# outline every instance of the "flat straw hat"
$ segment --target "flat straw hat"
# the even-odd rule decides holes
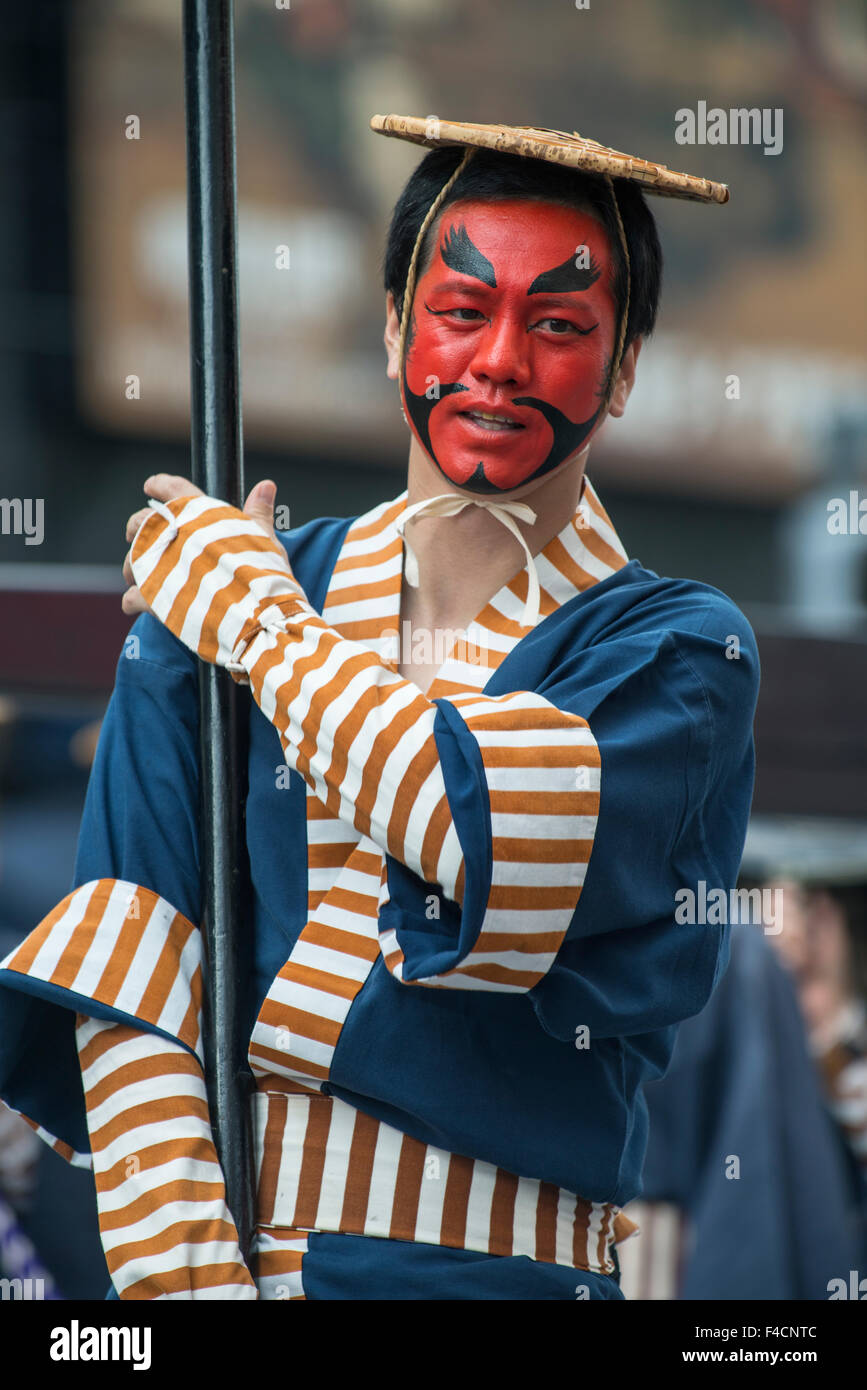
[[[726,203],[729,199],[729,191],[726,185],[695,176],[670,170],[667,166],[636,157],[603,145],[578,133],[543,128],[494,124],[481,125],[443,120],[436,116],[420,117],[389,114],[372,116],[369,124],[374,132],[432,147],[455,145],[481,148],[543,160],[592,173],[636,181],[650,194],[703,202]]]

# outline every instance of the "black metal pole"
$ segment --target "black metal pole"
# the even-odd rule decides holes
[[[233,24],[232,0],[183,0],[186,107],[191,371],[191,440],[193,481],[207,493],[240,507],[243,499],[243,474],[236,269],[236,185]],[[206,962],[204,1047],[211,1122],[226,1183],[227,1201],[237,1227],[242,1250],[247,1257],[254,1224],[253,1170],[249,1114],[250,1076],[243,1033],[249,934],[245,832],[247,700],[226,672],[202,664],[200,671],[201,818],[200,863]]]

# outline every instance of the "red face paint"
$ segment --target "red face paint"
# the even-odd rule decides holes
[[[589,213],[517,197],[492,203],[470,200],[450,205],[440,219],[436,253],[415,289],[402,384],[404,407],[417,439],[453,485],[478,493],[505,493],[549,472],[582,449],[599,420],[617,330],[617,309],[611,289],[613,266],[606,231]],[[504,416],[509,424],[479,421],[479,413]]]

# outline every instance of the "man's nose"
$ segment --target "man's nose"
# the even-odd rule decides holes
[[[524,324],[508,315],[495,315],[479,334],[470,369],[475,376],[500,384],[512,384],[524,388],[531,381],[530,337]]]

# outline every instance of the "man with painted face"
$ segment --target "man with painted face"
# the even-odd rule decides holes
[[[515,198],[498,200],[495,207],[473,198],[451,206],[441,221],[430,266],[417,284],[410,319],[411,351],[400,382],[415,437],[449,483],[476,493],[491,494],[512,491],[546,476],[576,454],[601,418],[619,320],[612,287],[613,267],[603,228],[591,215],[577,210]],[[545,399],[531,393],[541,384],[546,392]]]
[[[386,263],[388,375],[400,379],[402,402],[411,430],[406,521],[444,511],[435,501],[445,483],[477,506],[444,509],[451,519],[413,527],[402,624],[405,669],[424,687],[440,663],[413,662],[412,630],[464,629],[498,580],[507,581],[523,553],[529,558],[576,516],[591,438],[608,413],[621,416],[633,382],[643,334],[653,329],[662,257],[654,223],[637,189],[628,185],[615,204],[603,183],[520,156],[478,152],[454,185],[422,239],[417,236],[421,215],[454,171],[459,151],[445,150],[429,155],[411,179],[395,211]],[[485,504],[505,496],[511,503],[532,496],[532,506],[516,514],[530,523],[510,541],[502,535],[510,514]],[[621,202],[635,235],[632,312],[626,322],[629,281]],[[418,264],[413,295],[405,294],[414,239]]]
[[[725,190],[564,134],[511,129],[374,117],[375,130],[433,143],[396,204],[385,257],[387,357],[411,433],[407,490],[356,518],[326,518],[275,536],[272,483],[255,487],[243,512],[201,495],[184,479],[148,479],[151,506],[129,520],[126,611],[137,612],[135,660],[122,659],[88,794],[73,892],[3,964],[3,1095],[71,1159],[94,1166],[103,1243],[119,1298],[619,1299],[616,1245],[634,1229],[619,1209],[638,1194],[648,1124],[641,1083],[666,1071],[679,1022],[703,1008],[728,957],[727,925],[675,920],[679,891],[734,886],[751,798],[757,659],[750,627],[724,594],[692,581],[662,579],[628,557],[583,467],[596,429],[626,405],[643,337],[653,329],[660,274],[659,241],[639,188],[724,202]],[[253,977],[246,984],[259,1221],[251,1270],[241,1256],[212,1138],[201,1066],[196,669],[199,658],[224,666],[251,692],[247,836],[252,876]],[[49,1070],[29,1041],[38,1034],[55,1061]]]

